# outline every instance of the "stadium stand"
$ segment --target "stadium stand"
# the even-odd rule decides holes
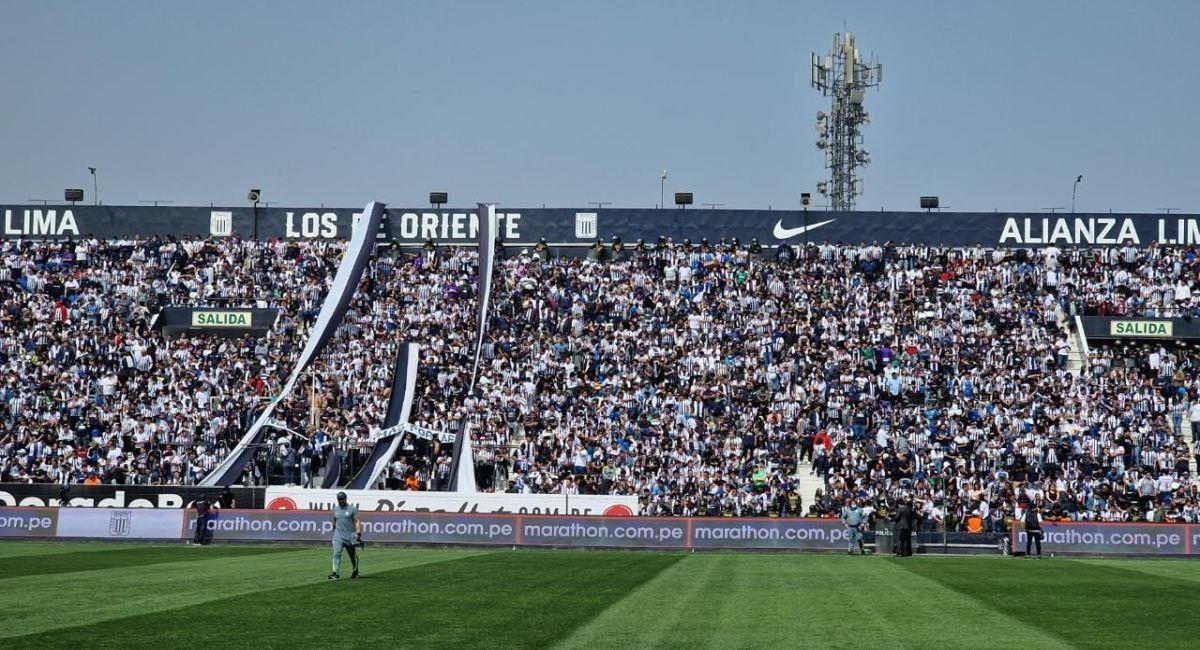
[[[392,364],[402,339],[423,343],[413,422],[447,432],[463,414],[475,424],[477,473],[482,490],[639,494],[644,515],[834,516],[852,496],[886,510],[902,497],[914,497],[928,526],[999,531],[1021,502],[1038,500],[1053,519],[1200,522],[1200,491],[1190,465],[1195,426],[1200,428],[1200,355],[1194,347],[1164,343],[1096,347],[1085,360],[1074,358],[1066,314],[1193,316],[1200,312],[1196,252],[1158,248],[1022,250],[826,243],[766,252],[726,244],[676,245],[666,239],[654,247],[597,246],[582,257],[553,257],[544,247],[512,251],[498,262],[492,317],[478,390],[467,396],[474,322],[474,251],[430,246],[415,253],[380,244],[344,322],[310,378],[279,410],[280,421],[297,434],[277,432],[243,480],[314,484],[330,453],[361,463],[386,409]],[[17,482],[194,484],[219,462],[291,367],[345,245],[337,241],[149,240],[4,241],[0,248],[0,480]],[[156,311],[165,306],[276,306],[281,318],[264,338],[163,337],[153,326]],[[384,478],[386,487],[429,489],[447,484],[449,450],[410,436]],[[802,491],[813,479],[822,487],[814,499]]]

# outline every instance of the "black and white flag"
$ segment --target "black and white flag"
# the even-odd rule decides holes
[[[255,444],[264,426],[272,419],[273,409],[290,394],[300,377],[332,337],[346,312],[373,250],[384,211],[384,203],[372,202],[365,206],[362,217],[354,226],[351,239],[301,354],[282,389],[246,432],[224,460],[200,482],[202,486],[230,485],[239,481],[243,469],[251,460],[257,448]]]
[[[487,327],[489,303],[495,254],[495,229],[496,223],[495,204],[478,203],[478,297],[479,303],[474,361],[469,392],[473,392],[477,380],[482,346]]]
[[[386,430],[408,422],[411,412],[414,397],[420,345],[406,342],[401,347],[394,368],[391,395],[382,428]],[[381,437],[376,441],[368,460],[361,471],[345,486],[350,489],[369,489],[374,486],[398,450],[402,437],[402,433],[397,432]]]

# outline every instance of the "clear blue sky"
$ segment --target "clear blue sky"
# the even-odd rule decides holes
[[[92,187],[86,166],[99,167],[101,200],[110,204],[169,198],[179,204],[242,205],[247,187],[262,187],[265,200],[287,205],[359,205],[370,199],[418,207],[431,189],[448,189],[456,206],[489,199],[511,207],[580,206],[606,200],[618,207],[652,206],[659,197],[659,170],[669,169],[668,191],[694,191],[697,201],[740,207],[790,207],[824,175],[812,122],[825,100],[809,86],[808,53],[828,49],[831,34],[846,24],[884,62],[884,85],[866,101],[873,120],[865,134],[874,162],[867,168],[861,209],[914,209],[920,194],[938,194],[953,210],[1028,210],[1069,205],[1072,180],[1082,172],[1078,211],[1150,211],[1163,206],[1199,212],[1200,3],[1189,1],[864,2],[545,1],[345,2],[81,2],[5,0],[0,6],[0,204],[59,198],[65,186]]]

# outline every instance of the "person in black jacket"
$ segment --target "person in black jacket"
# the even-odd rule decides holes
[[[236,498],[229,485],[225,485],[223,490],[219,498],[218,502],[221,508],[232,508],[236,507]]]
[[[1043,537],[1042,522],[1043,518],[1037,505],[1031,503],[1025,512],[1024,519],[1024,526],[1026,533],[1026,547],[1025,551],[1026,557],[1031,557],[1031,545],[1036,543],[1037,555],[1040,558],[1042,554],[1042,546],[1041,542]]]
[[[193,505],[196,511],[196,526],[193,544],[198,545],[206,545],[209,539],[208,532],[208,525],[210,510],[210,503],[206,496],[195,501]]]
[[[907,557],[912,555],[912,548],[911,537],[915,519],[915,514],[909,500],[905,499],[900,505],[893,516],[893,520],[896,524],[897,544],[896,555],[900,557]]]

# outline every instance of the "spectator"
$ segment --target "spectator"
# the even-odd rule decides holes
[[[500,261],[477,389],[467,394],[476,309],[474,253],[430,246],[410,256],[386,245],[377,249],[341,327],[313,367],[318,392],[297,391],[275,409],[284,424],[313,438],[311,461],[302,442],[272,446],[287,481],[309,485],[333,452],[344,456],[348,474],[361,467],[386,409],[391,368],[401,340],[423,343],[412,418],[418,425],[449,432],[464,414],[471,419],[481,484],[485,489],[637,495],[643,514],[793,514],[801,503],[795,478],[809,460],[824,486],[807,513],[834,518],[856,497],[871,505],[909,497],[927,525],[964,529],[974,516],[991,531],[1004,530],[1023,501],[1043,503],[1048,516],[1085,520],[1197,519],[1197,489],[1182,428],[1200,400],[1197,352],[1168,343],[1098,346],[1081,372],[1067,372],[1069,344],[1058,314],[1195,315],[1196,252],[1163,248],[1019,251],[882,243],[812,244],[774,258],[754,249],[663,241],[656,247],[595,246],[593,260],[522,253]],[[195,484],[220,462],[291,371],[345,243],[153,238],[121,242],[84,238],[71,242],[4,241],[0,248],[0,452],[0,478],[21,481]],[[259,339],[164,338],[149,326],[158,307],[172,304],[235,306],[262,304],[281,309],[276,326]],[[448,484],[449,455],[434,442],[406,439],[385,480],[436,487]],[[262,481],[262,457],[245,472],[246,482]]]

